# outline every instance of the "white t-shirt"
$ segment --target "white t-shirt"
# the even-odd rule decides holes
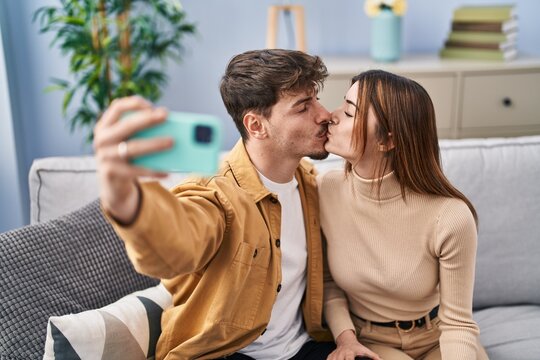
[[[276,194],[281,206],[281,228],[280,243],[282,276],[281,287],[272,310],[271,318],[266,330],[259,338],[238,352],[259,360],[274,360],[289,359],[295,355],[310,338],[304,327],[301,308],[301,304],[306,288],[307,247],[303,214],[298,186],[296,179],[284,184],[272,182],[259,173],[262,182],[272,193]]]

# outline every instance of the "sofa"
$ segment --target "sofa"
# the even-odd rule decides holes
[[[108,306],[135,292],[155,287],[160,281],[136,273],[127,257],[122,243],[102,216],[99,206],[95,162],[93,157],[47,158],[34,161],[29,176],[31,207],[31,225],[0,234],[0,360],[44,358],[45,346],[51,331],[50,318],[78,315]],[[540,135],[527,137],[447,140],[440,140],[443,167],[448,177],[473,203],[479,213],[479,238],[474,295],[474,316],[481,329],[481,340],[492,360],[540,360]],[[333,156],[314,163],[320,172],[344,166],[342,160]],[[150,344],[144,354],[134,358],[152,358],[152,346],[160,332],[158,324],[146,339]],[[167,187],[181,180],[187,174],[174,174],[162,184]],[[67,356],[62,358],[122,358],[122,356]]]

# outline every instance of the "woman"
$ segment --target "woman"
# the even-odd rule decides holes
[[[350,359],[362,355],[375,359],[488,359],[478,340],[479,328],[472,318],[472,301],[477,235],[475,209],[467,198],[449,183],[441,169],[434,109],[428,93],[416,82],[384,71],[371,70],[354,77],[341,107],[333,113],[326,150],[346,159],[346,171],[331,171],[319,179],[322,227],[327,241],[328,272],[325,281],[325,316],[338,346],[328,359]]]

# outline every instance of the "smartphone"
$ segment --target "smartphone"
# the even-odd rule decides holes
[[[222,138],[222,124],[219,118],[205,114],[181,112],[170,112],[165,122],[138,132],[130,138],[135,139],[142,139],[158,137],[172,137],[175,141],[171,149],[134,158],[130,161],[135,165],[158,171],[171,172],[186,172],[206,176],[214,174],[217,170]],[[129,122],[129,114],[123,118]]]

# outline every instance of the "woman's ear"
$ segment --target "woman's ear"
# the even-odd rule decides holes
[[[386,144],[380,143],[378,145],[378,150],[381,152],[387,152],[395,148],[395,143],[394,145],[393,137],[392,133],[389,132],[388,134],[388,138],[387,139]]]
[[[263,139],[267,137],[267,133],[263,118],[261,115],[254,113],[250,111],[244,115],[243,120],[243,124],[250,138]]]

